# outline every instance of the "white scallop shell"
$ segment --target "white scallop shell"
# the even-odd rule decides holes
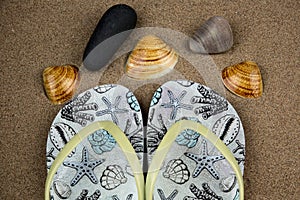
[[[176,183],[181,184],[182,184],[188,181],[190,176],[190,173],[188,169],[186,164],[180,159],[175,159],[168,162],[165,172],[163,174],[164,177],[169,179]]]
[[[231,143],[235,139],[239,132],[240,128],[240,122],[239,118],[232,114],[229,114],[222,117],[216,121],[212,129],[213,132],[227,145]]]
[[[121,167],[117,165],[109,165],[104,171],[100,179],[101,183],[101,186],[108,190],[110,190],[114,189],[120,185],[125,183],[127,182],[127,178],[125,176],[123,171]]]

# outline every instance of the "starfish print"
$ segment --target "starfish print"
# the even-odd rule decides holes
[[[174,94],[173,95],[172,91],[168,90],[167,93],[170,100],[170,102],[166,103],[162,103],[161,106],[165,108],[172,108],[171,114],[170,115],[170,119],[173,120],[176,118],[177,112],[179,108],[182,108],[188,110],[192,110],[193,108],[193,106],[181,103],[182,100],[187,93],[185,90],[181,92],[179,96],[176,98],[175,99]]]
[[[207,183],[203,183],[202,186],[203,190],[198,189],[194,184],[191,184],[190,187],[190,191],[193,193],[196,198],[188,196],[184,197],[184,200],[220,200],[224,199],[220,196],[216,195],[216,193],[210,189],[210,188]]]
[[[179,192],[175,189],[167,198],[164,193],[161,189],[157,189],[157,191],[159,195],[161,200],[173,200],[178,193]]]
[[[82,160],[80,163],[76,162],[64,162],[63,165],[77,170],[77,172],[73,179],[71,181],[71,186],[73,186],[77,184],[80,180],[82,177],[86,175],[94,184],[98,184],[98,180],[96,176],[93,171],[95,167],[96,167],[101,164],[105,161],[105,159],[101,159],[96,161],[89,161],[89,155],[87,150],[84,146],[82,153]]]
[[[184,155],[193,160],[197,163],[196,167],[193,173],[192,177],[195,178],[205,169],[217,180],[219,180],[219,176],[216,170],[213,165],[216,162],[224,159],[224,156],[220,155],[216,156],[212,156],[208,155],[207,146],[206,140],[203,140],[202,145],[202,151],[200,155],[192,153],[184,153]]]
[[[118,124],[118,119],[116,115],[118,113],[125,113],[129,111],[126,109],[122,109],[118,108],[121,98],[121,96],[117,96],[115,100],[115,102],[113,105],[106,97],[102,97],[102,101],[106,104],[107,108],[107,109],[96,112],[96,116],[101,116],[107,114],[111,115],[111,117],[114,123],[117,124]]]

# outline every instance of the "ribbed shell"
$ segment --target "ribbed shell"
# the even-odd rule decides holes
[[[223,69],[222,74],[223,83],[228,90],[229,90],[233,93],[241,97],[248,98],[257,98],[261,96],[263,91],[263,87],[262,78],[258,65],[254,62],[250,61],[246,61],[241,63],[230,66]]]
[[[166,74],[172,70],[176,64],[178,60],[178,56],[176,52],[159,38],[155,36],[150,35],[142,38],[137,44],[135,48],[129,56],[125,67],[125,71],[128,76],[134,79],[143,80],[149,79],[158,78]]]
[[[232,47],[233,43],[233,36],[232,31],[230,25],[226,19],[220,16],[214,16],[209,19],[203,24],[200,27],[195,33],[189,41],[189,47],[193,52],[198,53],[220,53],[228,50]]]
[[[75,92],[77,84],[79,80],[79,76],[78,69],[76,66],[70,65],[65,65],[63,66],[52,66],[48,67],[43,71],[43,75],[44,87],[46,94],[50,101],[54,104],[60,104],[64,103],[72,98]]]
[[[164,177],[169,179],[178,184],[182,184],[188,181],[190,176],[190,173],[188,169],[186,164],[180,159],[176,159],[169,161],[169,162],[164,173],[163,174]]]
[[[123,171],[121,167],[117,165],[109,165],[104,171],[100,179],[101,183],[101,186],[108,190],[110,190],[114,189],[120,185],[121,184],[123,184],[127,182],[127,178],[125,176]]]

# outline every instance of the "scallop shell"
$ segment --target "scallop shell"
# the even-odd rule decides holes
[[[222,73],[222,77],[223,83],[227,89],[231,91],[233,93],[241,97],[248,98],[256,98],[261,96],[263,91],[263,86],[261,74],[258,65],[254,62],[250,61],[246,61],[241,63],[230,66],[223,69]]]
[[[49,134],[50,139],[53,144],[58,151],[62,151],[61,150],[70,140],[76,133],[72,127],[64,123],[60,122],[51,126]],[[75,149],[73,149],[73,150],[69,156],[71,156],[75,153]]]
[[[230,144],[237,136],[239,132],[240,128],[240,121],[235,115],[229,114],[227,115],[226,115],[217,120],[213,126],[212,130],[225,144],[226,145]]]
[[[222,179],[219,185],[221,190],[221,191],[226,192],[230,192],[235,186],[237,182],[237,180],[235,176],[236,175],[231,175],[227,177]]]
[[[228,50],[232,47],[233,43],[233,36],[232,31],[230,25],[226,19],[220,16],[214,16],[209,19],[202,25],[200,27],[195,33],[189,41],[189,48],[195,53],[204,53],[202,54],[211,53],[219,53],[224,52]]]
[[[127,178],[125,176],[123,171],[121,167],[117,165],[110,165],[104,170],[102,175],[100,179],[102,187],[108,190],[111,190],[117,188],[118,186],[127,182]]]
[[[178,184],[182,184],[188,181],[190,176],[190,173],[188,169],[186,164],[180,159],[175,159],[168,162],[166,169],[163,174],[164,177],[169,179]]]
[[[62,66],[51,66],[44,69],[43,74],[44,89],[49,100],[54,104],[60,104],[64,103],[72,98],[75,93],[76,88],[79,81],[79,70],[76,66],[72,65],[66,65]]]
[[[65,199],[69,198],[72,192],[70,186],[65,183],[64,183],[60,181],[54,181],[53,183],[53,187],[55,192],[59,197],[61,199]]]
[[[158,78],[166,74],[172,70],[176,64],[178,60],[178,56],[176,52],[159,38],[155,36],[149,35],[142,38],[137,44],[135,48],[129,56],[125,67],[125,71],[128,76],[134,79],[143,80],[149,79]]]
[[[88,136],[88,140],[90,143],[95,153],[100,154],[110,151],[116,146],[116,142],[112,135],[107,132],[106,130],[102,129],[95,131],[94,133]]]

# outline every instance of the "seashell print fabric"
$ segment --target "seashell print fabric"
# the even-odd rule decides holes
[[[186,80],[171,81],[164,84],[155,92],[150,106],[147,129],[147,139],[148,161],[150,163],[157,148],[170,127],[176,122],[183,119],[196,121],[207,127],[219,137],[233,153],[243,173],[245,154],[245,140],[243,127],[240,119],[237,113],[229,102],[224,98],[206,86]],[[196,132],[190,129],[186,129],[178,135],[171,147],[164,161],[156,181],[153,199],[227,199],[232,200],[238,198],[239,194],[238,185],[233,170],[222,154],[208,141]]]
[[[129,173],[125,170],[130,166],[121,149],[114,138],[107,130],[99,129],[84,139],[71,153],[64,161],[54,177],[52,187],[50,191],[51,199],[55,200],[60,199],[116,199],[120,197],[128,196],[132,199],[138,199],[136,185],[133,173]],[[96,121],[110,120],[117,124],[127,137],[134,148],[142,165],[144,147],[143,140],[143,123],[139,105],[133,93],[123,86],[110,84],[95,87],[82,93],[76,98],[66,104],[59,112],[53,122],[49,132],[46,151],[47,169],[49,170],[56,157],[67,142],[83,128]]]

